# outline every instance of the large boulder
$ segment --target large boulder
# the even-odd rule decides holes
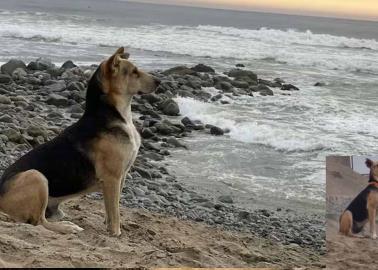
[[[185,66],[176,66],[178,67],[174,67],[163,72],[164,75],[170,75],[174,74],[181,75],[196,75],[197,73],[197,72]]]
[[[160,106],[161,109],[165,115],[174,116],[175,116],[179,115],[180,111],[178,104],[172,99],[167,99],[169,100],[164,101]]]
[[[242,78],[248,78],[254,81],[256,81],[258,80],[257,76],[254,72],[247,70],[236,68],[237,69],[232,69],[228,72],[226,72],[226,76],[227,75],[230,77],[237,79],[242,80]]]
[[[63,69],[69,69],[77,67],[77,65],[75,65],[71,60],[67,60],[69,61],[64,62],[61,67]]]
[[[39,58],[35,61],[33,61],[28,64],[27,68],[31,70],[45,70],[52,69],[56,66],[51,62],[51,60],[44,58]]]
[[[199,64],[191,68],[193,71],[200,72],[209,73],[213,73],[216,71],[211,67],[203,64]]]
[[[5,74],[0,74],[0,84],[7,84],[11,82],[11,77],[9,75]]]
[[[13,71],[19,68],[25,69],[26,67],[25,63],[23,61],[16,59],[11,59],[6,63],[1,66],[1,72],[4,74],[12,75]]]

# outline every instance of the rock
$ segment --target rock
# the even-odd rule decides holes
[[[143,178],[152,179],[152,177],[149,171],[145,169],[138,166],[134,166],[134,170],[138,172]]]
[[[21,68],[19,68],[15,69],[12,73],[12,78],[17,79],[15,80],[19,80],[25,78],[27,75],[27,71],[26,73],[25,69]]]
[[[233,202],[233,200],[231,196],[227,195],[223,195],[218,197],[218,201],[229,204],[232,204]]]
[[[77,104],[76,104],[72,106],[71,106],[68,111],[70,113],[78,113],[80,114],[84,112],[84,110],[81,105]]]
[[[213,95],[215,96],[211,97],[211,101],[214,101],[212,102],[217,101],[223,97],[223,95],[221,94],[216,94],[218,95]]]
[[[314,85],[314,86],[319,87],[321,87],[327,85],[323,82],[316,82]]]
[[[4,74],[12,75],[13,71],[19,68],[25,69],[26,67],[25,63],[23,61],[15,59],[11,59],[6,63],[1,66],[1,72]]]
[[[45,88],[47,92],[60,92],[66,89],[66,85],[64,81],[56,81],[56,82],[50,85],[49,85],[46,87]]]
[[[230,78],[231,77],[238,79],[241,79],[245,77],[249,78],[254,81],[257,81],[257,76],[254,72],[237,68],[238,69],[233,69],[228,72],[226,72],[226,76],[227,74]]]
[[[259,84],[261,85],[251,87],[250,90],[251,91],[255,92],[259,92],[261,94],[259,95],[266,96],[273,96],[274,94],[272,90],[267,86],[263,84]]]
[[[247,89],[249,88],[249,83],[245,81],[244,81],[234,80],[236,81],[232,81],[231,83],[234,87],[238,88]]]
[[[67,90],[73,91],[77,91],[82,92],[80,91],[85,91],[85,86],[80,82],[69,82],[67,86]],[[60,82],[60,83],[63,88],[63,82]],[[64,87],[64,88],[62,90],[66,88]],[[64,85],[65,86],[65,82]]]
[[[164,101],[162,105],[161,105],[163,113],[170,116],[178,116],[180,112],[180,110],[178,105],[173,99],[169,99],[165,101]]]
[[[9,75],[5,74],[0,74],[0,84],[7,84],[11,82],[11,77]]]
[[[232,92],[233,88],[232,84],[230,82],[222,81],[224,82],[220,82],[215,85],[215,88],[222,90],[226,92]]]
[[[211,126],[210,130],[210,134],[217,136],[225,135],[224,134],[224,133],[223,129],[220,128],[215,126]]]
[[[8,116],[10,115],[5,114],[3,115],[1,115],[0,118],[0,122],[8,123],[12,123],[13,122],[12,117]]]
[[[196,73],[195,71],[185,66],[176,66],[178,67],[174,67],[163,72],[164,75],[170,75],[174,74],[181,75],[195,75]]]
[[[234,66],[238,67],[245,67],[245,65],[243,64],[239,63]]]
[[[52,69],[56,66],[51,62],[51,60],[44,58],[39,58],[35,61],[33,61],[28,64],[27,68],[31,70],[45,70]]]
[[[211,73],[215,73],[215,70],[211,67],[203,64],[199,64],[191,68],[193,70],[197,72]]]
[[[181,147],[187,149],[187,146],[178,141],[175,137],[168,137],[167,139],[167,143],[168,143],[174,146],[175,147]]]
[[[290,91],[290,90],[294,90],[298,91],[300,89],[295,86],[291,84],[283,84],[281,88],[281,90]]]
[[[12,103],[10,98],[6,97],[7,96],[0,95],[0,104],[10,104]]]
[[[155,135],[151,130],[150,128],[143,128],[142,132],[141,134],[142,138],[147,139],[154,137]]]
[[[61,67],[63,69],[69,69],[77,67],[77,65],[75,65],[71,60],[67,60],[69,61],[64,62]]]
[[[141,98],[147,101],[149,102],[147,103],[154,104],[162,101],[161,96],[160,98],[157,94],[153,93],[149,93],[151,94],[146,94],[141,96]]]
[[[195,125],[194,122],[187,117],[184,117],[181,121],[182,124],[187,127],[193,127]]]
[[[2,131],[2,135],[3,134],[7,137],[9,141],[17,143],[21,143],[23,142],[23,138],[20,132],[16,130],[11,128],[12,129],[7,129]]]
[[[29,126],[26,130],[29,135],[33,137],[39,137],[37,136],[47,137],[47,133],[46,130],[45,130],[41,127],[36,125],[32,125],[30,126]]]
[[[67,98],[57,94],[50,94],[47,99],[46,102],[47,104],[52,105],[59,106],[57,107],[63,106],[63,107],[68,105],[69,103]]]

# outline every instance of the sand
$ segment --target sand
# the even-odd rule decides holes
[[[224,231],[198,223],[179,220],[177,218],[156,214],[139,209],[121,208],[122,235],[118,238],[108,236],[104,224],[104,213],[102,201],[95,200],[88,198],[82,198],[67,203],[63,206],[63,210],[66,214],[65,220],[69,220],[86,229],[75,235],[64,235],[51,232],[40,226],[35,226],[10,222],[4,217],[0,218],[0,257],[7,266],[34,267],[180,267],[289,267],[305,266],[312,269],[321,268],[320,258],[309,251],[296,245],[284,246],[277,244],[245,234]]]
[[[313,252],[295,245],[287,247],[276,244],[245,234],[225,231],[194,222],[181,221],[175,218],[156,214],[139,209],[130,209],[122,208],[121,214],[122,226],[122,235],[118,238],[108,236],[105,230],[104,221],[104,212],[102,202],[88,198],[82,198],[65,204],[63,210],[66,214],[65,220],[69,220],[86,229],[75,235],[62,235],[47,230],[41,226],[35,226],[10,222],[4,218],[0,218],[0,257],[4,263],[22,267],[165,267],[238,267],[257,266],[262,267],[281,266],[309,266],[313,268],[320,266],[319,259]]]

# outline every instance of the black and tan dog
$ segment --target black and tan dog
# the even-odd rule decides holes
[[[141,143],[139,135],[132,121],[131,108],[132,96],[138,93],[152,93],[160,83],[158,79],[140,70],[127,60],[128,56],[120,47],[115,54],[101,64],[89,81],[86,97],[86,107],[85,112],[79,121],[65,130],[58,136],[52,140],[37,147],[19,159],[5,171],[0,181],[0,210],[16,221],[37,225],[41,224],[47,229],[64,233],[74,233],[83,229],[70,222],[48,222],[45,217],[62,217],[63,213],[59,210],[59,204],[67,199],[95,191],[102,191],[104,196],[106,214],[107,228],[111,235],[117,236],[121,234],[120,227],[119,201],[125,175],[135,160]]]
[[[369,221],[371,238],[376,239],[377,238],[376,231],[376,213],[378,206],[378,162],[375,162],[369,159],[366,159],[366,165],[370,170],[369,179],[369,183],[367,187],[362,191],[358,195],[350,204],[340,217],[340,233],[350,236],[357,236],[353,234],[360,233],[367,222]]]

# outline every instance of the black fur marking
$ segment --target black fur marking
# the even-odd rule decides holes
[[[356,222],[362,222],[368,219],[367,201],[369,193],[373,191],[377,192],[378,188],[374,186],[370,185],[369,185],[357,195],[357,197],[351,202],[347,208],[352,214],[353,216],[353,221]]]
[[[35,148],[18,160],[6,170],[0,180],[0,194],[6,193],[6,184],[12,177],[21,172],[33,169],[40,171],[48,180],[49,196],[58,197],[75,194],[86,189],[96,180],[95,167],[88,155],[91,142],[100,135],[106,133],[112,133],[116,130],[107,127],[115,125],[111,123],[125,123],[125,119],[120,114],[114,106],[107,102],[106,96],[102,90],[100,68],[98,68],[89,82],[86,97],[86,109],[81,119],[76,123],[64,130],[62,133],[52,140]],[[124,140],[128,134],[117,129],[116,136],[121,136]]]

